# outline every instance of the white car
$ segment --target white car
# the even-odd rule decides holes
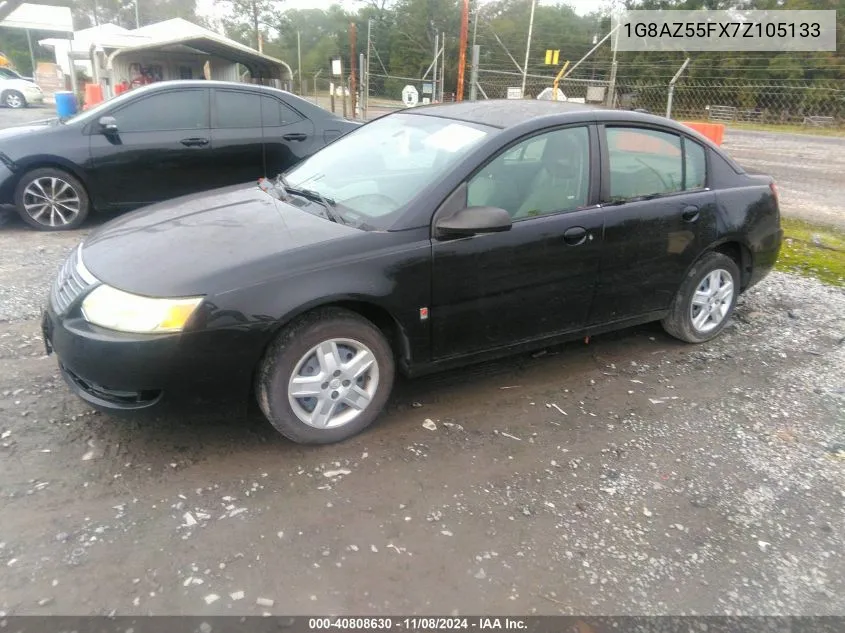
[[[25,79],[0,77],[0,104],[6,107],[13,108],[22,108],[33,103],[43,103],[44,99],[44,95],[41,89],[34,83]]]

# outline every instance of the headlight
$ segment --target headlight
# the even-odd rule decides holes
[[[202,297],[172,299],[143,297],[125,292],[106,285],[100,285],[85,298],[82,304],[83,315],[88,322],[110,329],[134,333],[151,333],[180,332],[201,301]]]

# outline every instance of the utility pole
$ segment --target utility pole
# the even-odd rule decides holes
[[[464,78],[466,62],[466,51],[468,35],[468,26],[469,0],[463,0],[462,5],[461,26],[459,48],[459,54],[457,78],[456,101],[462,101],[464,90]]]
[[[139,9],[139,0],[135,0],[134,6],[135,10],[136,29],[140,28]]]
[[[364,99],[364,110],[366,114],[368,110],[369,94],[370,69],[371,39],[372,18],[368,19],[367,34],[366,68],[365,79],[365,86],[363,91]]]
[[[474,47],[476,44],[477,29],[479,18],[479,0],[475,0],[474,7],[473,25],[472,46]]]
[[[442,52],[440,68],[440,94],[441,102],[444,101],[444,89],[445,63],[445,32],[443,32],[441,36],[441,50]]]
[[[99,25],[99,20],[98,11],[97,0],[92,0],[93,10],[93,15],[95,27]],[[73,65],[71,68],[73,69]]]
[[[435,33],[434,52],[433,72],[432,91],[432,102],[436,102],[438,78],[438,66],[440,46],[439,43],[439,34]]]
[[[357,44],[356,39],[357,29],[355,23],[350,23],[349,28],[350,50],[350,75],[349,86],[351,109],[351,115],[353,119],[356,118],[356,52]]]
[[[531,0],[531,9],[526,50],[525,60],[523,68],[522,87],[522,94],[524,95],[525,91],[530,50],[534,19],[536,4],[536,0]]]
[[[253,29],[256,42],[256,47],[260,53],[262,48],[261,41],[259,35],[259,30],[258,9],[257,0],[252,0],[251,4],[252,8]]]
[[[301,47],[300,32],[301,31],[297,30],[297,47],[298,65],[298,69],[300,88],[300,95],[304,97],[303,83],[303,79],[301,61]]]

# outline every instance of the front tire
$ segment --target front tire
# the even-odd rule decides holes
[[[282,331],[267,351],[259,369],[256,387],[258,404],[269,421],[282,435],[295,442],[303,444],[328,444],[342,441],[359,433],[372,424],[385,406],[394,383],[395,365],[392,351],[383,333],[369,321],[351,311],[335,308],[326,308],[309,313]]]
[[[737,264],[730,258],[720,253],[710,252],[701,257],[692,268],[676,294],[668,315],[662,322],[665,331],[674,337],[689,343],[700,343],[714,338],[723,330],[735,308],[740,286],[740,273]]]
[[[15,90],[8,90],[3,93],[2,97],[2,101],[5,106],[14,109],[24,108],[28,105],[23,94]]]
[[[77,179],[63,170],[52,168],[41,168],[30,171],[23,176],[17,186],[15,193],[15,204],[20,217],[30,226],[41,231],[59,231],[75,229],[83,223],[90,211],[90,200],[84,187]]]

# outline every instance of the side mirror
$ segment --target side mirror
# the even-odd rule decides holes
[[[98,121],[99,125],[101,126],[101,130],[105,133],[114,133],[118,132],[118,127],[117,122],[115,118],[111,116],[102,116]]]
[[[485,233],[501,232],[510,230],[512,226],[512,219],[506,210],[496,207],[474,206],[461,209],[450,217],[441,220],[436,223],[436,233],[438,237],[462,237]]]

